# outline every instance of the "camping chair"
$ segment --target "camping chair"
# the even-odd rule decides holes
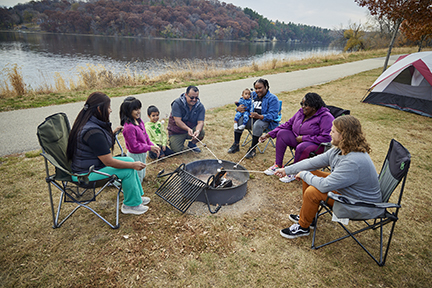
[[[122,191],[121,186],[121,181],[114,175],[110,175],[96,170],[91,166],[88,173],[84,175],[73,174],[70,167],[70,162],[67,158],[66,153],[67,146],[70,129],[70,125],[66,114],[62,113],[57,113],[46,118],[44,122],[39,125],[37,129],[37,134],[39,142],[42,148],[42,155],[45,161],[46,179],[48,186],[53,222],[53,228],[58,228],[80,208],[82,207],[87,209],[93,213],[112,228],[115,229],[119,227],[119,196]],[[117,189],[116,214],[115,224],[112,224],[88,205],[95,201],[97,196],[109,186],[113,186]],[[60,221],[60,214],[63,202],[69,202],[77,205],[69,214]],[[56,212],[55,210],[51,185],[60,190],[60,194],[59,203]],[[106,179],[95,181],[89,181],[88,177],[90,173],[97,173],[108,177]],[[50,174],[48,162],[55,167],[55,172]],[[78,182],[72,181],[72,176],[78,177]]]
[[[340,116],[346,115],[350,115],[350,110],[348,110],[334,106],[328,105],[326,107],[328,108],[335,119]],[[320,148],[324,146],[324,151],[321,153],[323,153],[330,149],[332,146],[331,142],[323,142],[318,145],[317,149],[309,153],[309,158],[313,157],[319,154],[318,152]],[[295,157],[295,148],[289,146],[291,154],[291,158],[287,161],[284,167],[291,164]]]
[[[317,249],[349,237],[352,237],[379,266],[384,266],[387,256],[396,223],[398,219],[398,212],[401,207],[401,201],[410,164],[411,158],[409,151],[396,140],[392,139],[379,176],[379,180],[382,197],[382,203],[373,203],[357,200],[343,195],[335,194],[329,191],[327,201],[321,201],[319,210],[316,215],[316,224],[313,235],[312,244],[312,249]],[[345,207],[355,211],[348,220],[359,221],[364,224],[361,228],[355,231],[350,231],[347,226],[339,222],[338,223],[345,231],[348,234],[337,239],[318,246],[315,244],[318,225],[318,221],[322,215],[328,214],[332,216],[334,214],[339,217],[344,217],[348,215],[337,215],[336,211],[341,211],[337,208],[343,207],[343,205],[349,205]],[[379,260],[373,256],[371,252],[355,237],[361,232],[379,229]],[[378,217],[371,219],[362,219],[361,212],[366,209],[377,209],[377,213],[381,213]],[[383,254],[384,238],[383,227],[391,222],[392,224],[389,232],[387,244],[384,255]],[[389,203],[390,197],[402,180],[402,183],[398,198],[397,204]],[[334,206],[330,207],[327,203],[329,198],[334,199]],[[390,213],[387,209],[391,209]]]
[[[257,148],[262,155],[266,150],[269,144],[271,144],[275,149],[275,145],[273,140],[271,137],[266,140],[267,143],[262,151],[258,144]],[[251,129],[246,129],[248,132],[248,134],[242,144],[242,147],[246,145],[252,141],[252,137],[253,137]],[[282,107],[282,100],[279,100],[279,107],[278,116],[274,121],[278,123],[278,126],[282,118],[282,113],[281,115]],[[270,129],[266,129],[263,133],[267,133],[271,131]],[[251,139],[249,141],[248,139],[250,135]]]

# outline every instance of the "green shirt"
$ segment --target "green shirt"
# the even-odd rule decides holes
[[[163,146],[167,146],[167,132],[165,131],[165,127],[163,126],[161,122],[154,123],[149,121],[145,123],[145,128],[148,135],[150,139],[154,144]]]

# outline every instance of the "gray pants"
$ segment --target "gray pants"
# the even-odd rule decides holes
[[[142,163],[146,163],[146,161],[147,153],[140,153],[138,154],[130,153],[128,150],[127,155],[129,157],[130,157],[136,161],[141,161]],[[146,173],[146,168],[145,168],[141,170],[136,170],[139,178],[141,184],[144,178]]]
[[[268,127],[269,126],[269,122],[261,120],[256,120],[253,124],[253,128],[252,125],[252,119],[249,119],[245,129],[252,130],[252,135],[258,137],[260,137]],[[242,130],[235,129],[235,133],[241,133],[244,131]],[[243,117],[241,117],[238,122],[239,123],[243,123]]]
[[[174,151],[176,153],[181,151],[184,150],[184,144],[187,139],[191,139],[193,138],[186,133],[182,134],[178,134],[170,135],[169,138],[169,146],[173,152]],[[205,135],[204,128],[200,133],[198,137],[201,141],[204,137]],[[195,127],[194,126],[193,131],[195,131]]]

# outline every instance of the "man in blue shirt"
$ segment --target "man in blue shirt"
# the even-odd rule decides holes
[[[199,89],[195,86],[188,86],[186,92],[180,95],[180,97],[174,100],[171,105],[171,112],[167,129],[168,129],[169,141],[170,149],[177,153],[184,150],[184,143],[187,139],[191,139],[188,144],[188,148],[192,148],[192,151],[198,153],[202,151],[197,147],[196,143],[204,138],[205,134],[203,129],[205,117],[205,108],[199,99]]]

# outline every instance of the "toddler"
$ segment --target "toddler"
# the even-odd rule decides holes
[[[155,153],[158,156],[160,152],[160,148],[152,143],[146,131],[145,126],[140,117],[141,115],[141,109],[142,105],[140,101],[134,97],[127,97],[121,105],[120,108],[120,114],[121,124],[123,127],[123,134],[127,150],[128,150],[127,155],[136,161],[140,161],[146,164],[146,152],[150,151]],[[137,170],[140,181],[142,182],[145,175],[145,168],[138,172]]]
[[[168,140],[167,133],[163,125],[159,120],[159,111],[157,107],[153,105],[148,107],[147,112],[150,121],[145,123],[145,128],[149,136],[150,140],[160,148],[160,154],[158,155],[150,150],[149,155],[150,159],[155,159],[164,157],[170,155],[174,153],[167,145]]]
[[[243,112],[236,112],[234,120],[234,130],[238,130],[237,129],[241,130],[245,129],[247,122],[248,124],[250,114],[253,110],[253,105],[251,97],[251,91],[247,88],[243,90],[242,95],[239,101],[234,102],[237,106],[244,105],[245,107],[245,111]],[[243,115],[243,120],[241,124],[239,125],[238,121]]]

